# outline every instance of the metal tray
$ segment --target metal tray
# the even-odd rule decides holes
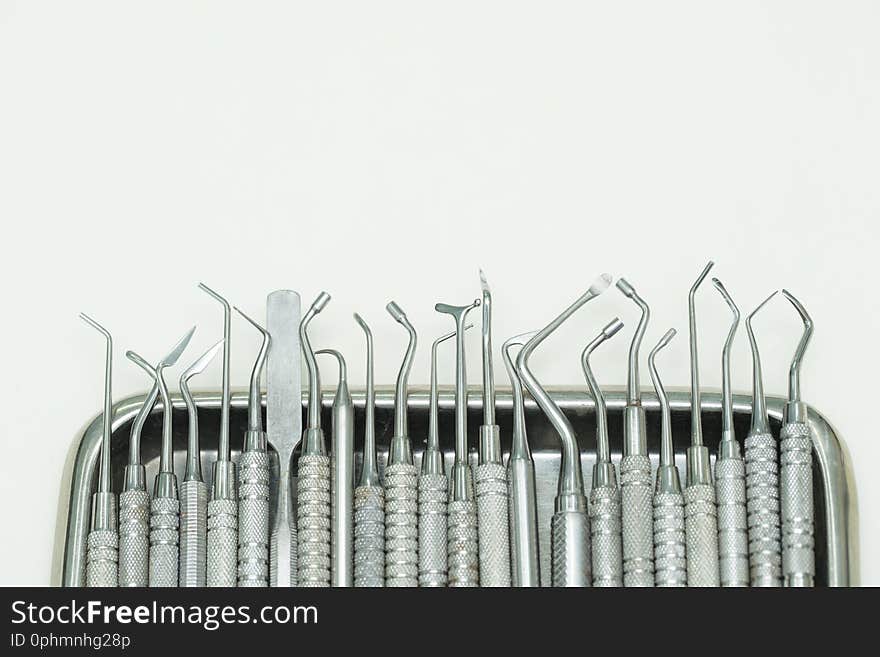
[[[858,584],[857,518],[853,480],[844,444],[827,420],[816,409],[809,408],[809,420],[814,432],[814,483],[817,586],[849,586]],[[100,415],[89,424],[71,448],[63,476],[52,575],[53,585],[81,586],[84,580],[85,546],[90,514],[91,496],[95,489],[102,427]],[[526,419],[530,444],[535,459],[539,512],[542,583],[549,585],[549,530],[558,472],[560,445],[557,435],[531,398],[526,400]],[[574,425],[580,443],[585,484],[589,488],[595,453],[595,420],[593,400],[585,392],[559,388],[549,390]],[[114,404],[111,457],[114,492],[121,491],[131,423],[145,397],[136,395]],[[220,396],[218,391],[194,394],[198,408],[204,474],[210,479],[210,463],[216,458]],[[690,396],[688,391],[669,392],[677,462],[684,473],[684,454],[690,435]],[[428,390],[413,387],[408,398],[410,432],[418,465],[427,431]],[[161,431],[161,403],[145,424],[142,440],[142,454],[149,483],[157,472]],[[393,389],[381,387],[376,394],[377,442],[384,458],[393,428]],[[612,452],[616,463],[622,449],[624,390],[609,388],[606,392]],[[720,394],[710,392],[702,394],[703,438],[714,453],[721,433]],[[450,467],[454,445],[454,394],[450,388],[442,389],[439,400],[442,450]],[[183,474],[188,420],[182,398],[173,398],[175,463],[179,477]],[[646,390],[642,398],[647,412],[648,446],[655,468],[659,459],[659,407],[655,394]],[[230,428],[234,448],[238,446],[246,428],[247,392],[239,391],[232,394]],[[497,391],[497,421],[501,427],[503,448],[508,451],[513,404],[509,391]],[[477,387],[468,394],[469,446],[477,446],[481,418],[481,396]],[[735,428],[742,442],[750,424],[750,396],[734,395]],[[363,391],[354,391],[357,449],[362,448],[365,399]],[[785,398],[766,398],[773,433],[778,435]],[[333,389],[323,390],[323,426],[329,431]],[[303,394],[303,413],[308,397]],[[355,457],[360,470],[360,454]]]

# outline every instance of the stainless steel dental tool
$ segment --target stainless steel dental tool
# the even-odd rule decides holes
[[[628,587],[649,587],[654,585],[651,464],[647,453],[645,415],[641,402],[639,370],[639,350],[650,316],[650,308],[626,280],[622,278],[617,281],[616,287],[641,309],[641,317],[633,336],[628,356],[627,402],[624,412],[624,447],[620,467],[624,585]]]
[[[447,521],[449,486],[445,468],[444,457],[439,445],[439,427],[437,365],[437,351],[439,344],[457,336],[455,330],[438,338],[433,342],[431,352],[429,417],[428,436],[425,450],[422,457],[422,466],[418,482],[419,534],[419,587],[444,587],[448,584],[447,539]],[[473,326],[468,324],[465,330]]]
[[[362,470],[358,485],[354,492],[354,586],[359,587],[383,587],[385,580],[385,497],[379,473],[375,436],[375,401],[373,343],[372,332],[361,316],[355,313],[354,318],[364,332],[366,341],[366,376],[364,441]]]
[[[780,436],[780,490],[782,533],[782,565],[785,587],[810,587],[814,585],[815,571],[813,490],[812,471],[812,432],[809,425],[807,408],[801,400],[800,387],[800,370],[803,357],[813,333],[813,323],[805,308],[791,293],[783,289],[782,293],[796,309],[803,322],[804,330],[791,363],[789,382],[789,395],[784,411],[784,422]]]
[[[540,587],[540,571],[535,463],[529,447],[525,421],[525,412],[522,382],[510,354],[511,348],[525,344],[537,333],[533,331],[509,338],[502,346],[502,357],[511,383],[513,402],[513,423],[511,448],[508,464],[509,511],[511,556],[511,582],[513,587]]]
[[[557,493],[554,503],[555,510],[551,524],[552,571],[551,577],[553,586],[585,587],[591,585],[591,568],[589,522],[578,443],[572,425],[560,408],[535,378],[528,365],[529,358],[539,344],[580,308],[606,290],[612,281],[608,274],[603,274],[587,291],[551,322],[532,337],[521,350],[517,358],[517,369],[523,383],[556,430],[561,440],[561,461]]]
[[[213,483],[211,499],[208,504],[207,557],[207,585],[213,587],[235,587],[237,582],[237,550],[238,526],[235,464],[231,460],[229,431],[230,393],[231,308],[227,300],[201,282],[198,286],[222,305],[224,313],[223,332],[221,397],[221,417],[217,459],[213,465]]]
[[[701,417],[695,306],[695,293],[715,263],[710,261],[690,289],[688,300],[691,383],[691,445],[687,451],[687,472],[685,493],[685,522],[687,553],[687,579],[689,587],[711,587],[720,585],[716,500],[708,449],[703,443]]]
[[[336,358],[339,366],[339,378],[332,408],[330,463],[331,479],[331,587],[350,587],[354,586],[353,565],[353,526],[354,446],[354,409],[347,382],[347,372],[345,360],[339,351],[332,349],[323,349],[315,353],[330,355]]]
[[[782,581],[779,489],[777,445],[770,428],[763,388],[763,379],[759,350],[752,327],[752,319],[779,291],[775,291],[745,319],[752,352],[753,377],[752,424],[745,441],[746,494],[747,504],[750,574],[751,587],[779,587]]]
[[[248,427],[244,437],[243,446],[239,459],[238,506],[238,587],[264,587],[268,585],[269,543],[269,503],[271,470],[267,446],[267,437],[262,424],[262,397],[260,381],[263,368],[270,348],[271,338],[267,330],[236,307],[235,310],[261,334],[261,345],[252,370],[249,384],[248,407]]]
[[[84,313],[80,313],[80,318],[104,336],[106,344],[103,401],[103,431],[100,455],[97,492],[92,495],[92,513],[89,533],[87,539],[87,551],[85,580],[88,587],[116,587],[118,582],[117,568],[119,543],[118,539],[116,509],[116,498],[111,489],[110,455],[112,427],[112,361],[113,347],[111,334],[96,321]]]
[[[417,344],[416,332],[403,311],[393,300],[385,306],[390,315],[407,330],[409,337],[408,346],[398,375],[395,392],[394,417],[394,433],[391,441],[385,473],[385,517],[386,587],[418,587],[418,471],[413,461],[411,440],[408,431],[407,386]]]
[[[123,492],[119,496],[119,557],[118,582],[120,587],[147,587],[149,580],[148,564],[149,558],[149,523],[150,495],[146,486],[146,471],[141,459],[141,436],[143,427],[157,401],[159,394],[158,383],[154,383],[132,423],[129,450],[129,461],[125,468]],[[170,367],[174,365],[185,350],[196,328],[192,327],[155,367]]]
[[[660,587],[685,587],[687,583],[687,565],[684,508],[684,503],[678,470],[675,463],[670,404],[656,367],[656,356],[676,335],[675,329],[670,329],[650,352],[648,359],[649,371],[661,409],[661,443],[660,464],[657,472],[653,502],[654,534],[655,586]]]
[[[314,352],[309,341],[307,329],[310,322],[330,301],[330,295],[325,292],[321,292],[304,316],[299,328],[300,339],[309,377],[308,425],[304,432],[303,441],[298,467],[297,493],[299,585],[305,587],[330,587],[330,464],[321,423],[321,399],[320,378]]]
[[[300,295],[296,291],[282,289],[268,293],[266,303],[267,328],[272,338],[272,347],[266,363],[267,381],[267,439],[277,457],[277,505],[269,539],[269,582],[272,587],[296,586],[298,577],[298,557],[296,520],[294,516],[291,475],[293,454],[302,437],[301,348],[299,333],[301,318]]]
[[[206,586],[207,558],[207,518],[208,488],[202,477],[198,420],[198,411],[189,389],[188,383],[191,378],[203,372],[223,346],[222,339],[204,353],[181,374],[179,380],[179,388],[187,408],[189,424],[186,466],[184,480],[180,485],[180,527],[179,586],[184,587],[202,587]]]
[[[173,461],[172,425],[173,407],[164,376],[165,365],[154,368],[134,351],[127,351],[126,356],[151,376],[158,385],[163,407],[163,427],[159,471],[156,476],[150,510],[149,587],[177,587],[179,582],[179,548],[180,504],[178,496],[178,484]]]
[[[452,471],[447,526],[448,550],[448,582],[450,587],[479,587],[479,545],[477,511],[468,459],[467,432],[467,381],[464,342],[465,322],[468,313],[481,304],[478,298],[471,305],[457,306],[441,303],[435,304],[435,311],[453,316],[456,327],[456,378],[455,391],[456,431],[455,456]]]
[[[495,393],[491,331],[492,305],[491,291],[482,269],[480,275],[482,294],[482,323],[483,423],[480,428],[479,463],[475,471],[475,489],[478,515],[480,582],[482,587],[509,587],[511,582],[510,561],[507,474],[500,445],[500,430],[495,420]]]
[[[592,482],[589,503],[592,557],[592,585],[599,587],[623,587],[622,537],[621,532],[621,500],[615,469],[611,459],[607,420],[607,411],[603,394],[589,364],[589,357],[597,347],[615,335],[624,325],[618,318],[613,318],[583,350],[581,360],[585,378],[595,403],[597,446],[597,460],[593,467]]]
[[[733,318],[722,352],[722,433],[715,465],[715,479],[717,514],[720,584],[724,587],[747,587],[749,582],[748,530],[746,500],[745,467],[733,425],[733,411],[730,361],[732,344],[740,321],[740,312],[727,290],[717,278],[713,278],[712,282],[730,308]]]

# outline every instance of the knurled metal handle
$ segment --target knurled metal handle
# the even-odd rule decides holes
[[[237,505],[235,499],[213,499],[208,503],[207,512],[207,574],[206,578],[208,587],[235,587],[237,580],[236,574],[237,566],[236,552],[237,544]]]
[[[146,587],[149,582],[149,529],[150,497],[146,489],[124,490],[119,496],[119,544],[118,583],[120,587]]]
[[[363,486],[355,488],[354,494],[354,587],[383,587],[385,582],[385,527],[384,490],[378,486]]]
[[[812,437],[810,428],[805,422],[791,422],[783,426],[780,438],[781,481],[780,486],[782,521],[782,566],[786,586],[813,586],[815,574],[813,489],[812,474]]]
[[[178,575],[179,514],[180,506],[178,499],[167,497],[156,497],[151,502],[150,532],[149,587],[177,587],[179,582]]]
[[[482,463],[476,467],[474,482],[478,517],[480,584],[483,587],[511,587],[507,473],[506,468],[502,463]]]
[[[777,444],[772,434],[762,434],[749,435],[745,441],[745,461],[750,572],[750,582],[752,587],[772,587],[781,586],[781,542]]]
[[[86,586],[93,587],[116,587],[118,583],[117,567],[118,563],[118,536],[115,530],[94,530],[89,533],[87,539],[86,578]]]
[[[746,500],[745,465],[741,458],[716,459],[715,468],[715,478],[717,513],[720,584],[724,587],[747,587],[749,582],[748,526]]]
[[[419,587],[446,587],[448,580],[448,569],[447,552],[448,548],[447,529],[448,478],[442,474],[424,474],[419,477],[418,488]]]
[[[263,587],[268,586],[270,464],[269,455],[264,451],[250,450],[242,453],[239,460],[238,511],[238,587]]]
[[[387,466],[384,473],[385,493],[385,550],[386,556],[385,567],[386,587],[417,587],[418,583],[418,470],[413,464],[393,464]]]
[[[330,496],[330,460],[328,456],[312,455],[300,456],[298,468],[297,493],[298,541],[298,585],[304,587],[330,587],[330,527],[331,521]]]
[[[646,456],[638,455],[629,455],[621,458],[620,471],[622,514],[622,534],[624,587],[653,587],[654,582],[652,502],[653,494],[650,459]]]
[[[180,483],[180,538],[179,583],[181,587],[205,587],[207,580],[207,512],[208,486],[202,481],[190,480]]]
[[[623,587],[622,543],[621,530],[621,511],[620,494],[617,486],[593,486],[590,495],[589,509],[592,554],[592,585],[596,587]]]
[[[689,587],[715,587],[720,586],[717,517],[714,486],[710,484],[698,484],[687,487],[684,492],[687,566],[687,581]]]
[[[479,538],[476,501],[471,500],[453,500],[448,503],[448,587],[476,587],[480,585],[479,574]]]
[[[591,582],[590,530],[588,514],[584,511],[556,511],[551,520],[551,579],[553,587],[589,587]]]
[[[684,498],[682,493],[655,493],[653,501],[655,580],[656,587],[687,587],[687,561],[684,506]]]

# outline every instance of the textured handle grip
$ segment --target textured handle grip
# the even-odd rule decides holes
[[[299,459],[299,474],[297,483],[298,549],[299,572],[298,579],[299,585],[303,587],[330,587],[330,494],[330,461],[328,456],[306,455]]]
[[[589,587],[591,583],[591,570],[589,517],[586,512],[572,511],[557,511],[551,518],[551,578],[553,587]]]
[[[269,517],[269,496],[270,466],[269,455],[264,451],[244,451],[239,458],[238,543],[238,586],[243,587],[264,587],[268,585]]]
[[[592,584],[596,587],[623,587],[622,543],[621,528],[621,512],[620,493],[616,486],[594,486],[590,494],[590,525],[592,549]]]
[[[119,545],[118,584],[122,587],[146,587],[149,582],[149,521],[150,497],[147,490],[124,490],[119,496]]]
[[[448,544],[447,535],[447,518],[448,478],[442,474],[429,474],[420,476],[418,484],[419,572],[419,587],[445,587],[447,583],[448,564],[447,557]]]
[[[207,539],[207,586],[212,587],[235,587],[237,561],[236,557],[237,537],[237,505],[235,500],[225,499],[215,499],[208,502]]]
[[[406,464],[395,464],[386,466],[384,475],[386,504],[385,515],[386,587],[416,587],[418,583],[418,489],[417,485],[418,471],[414,465]]]
[[[714,485],[709,484],[697,484],[686,488],[684,493],[685,507],[685,521],[687,556],[687,581],[689,587],[716,587],[720,585],[717,516]]]
[[[687,587],[687,562],[684,505],[684,499],[682,493],[656,493],[653,500],[655,577],[655,586],[660,587]]]
[[[180,563],[179,582],[181,587],[205,587],[207,580],[207,509],[208,487],[203,481],[189,480],[180,484],[180,492],[181,511],[180,518]]]
[[[87,542],[86,586],[93,587],[116,587],[118,583],[117,571],[118,555],[118,536],[116,531],[110,530],[95,530],[88,533]]]
[[[454,500],[448,503],[448,583],[450,587],[476,587],[480,586],[479,575],[479,539],[477,513],[477,506],[475,501]]]
[[[776,442],[771,434],[755,434],[747,437],[745,441],[745,461],[750,572],[751,587],[770,587],[781,586],[781,541],[777,449]]]
[[[809,425],[794,421],[783,426],[780,443],[781,455],[781,477],[780,486],[782,521],[782,565],[786,586],[813,586],[815,573],[813,488],[812,479],[812,439]]]
[[[477,466],[475,474],[475,488],[478,518],[480,583],[481,587],[510,587],[511,580],[510,567],[510,552],[507,475],[506,467],[500,463],[484,463]]]
[[[378,486],[364,486],[354,489],[354,587],[383,587],[385,582],[385,529],[384,490]]]
[[[180,505],[178,499],[166,497],[161,497],[152,499],[151,506],[150,529],[149,587],[178,587],[178,565],[179,519]]]
[[[720,584],[725,587],[747,587],[749,583],[748,530],[746,500],[745,466],[742,459],[736,458],[717,459],[715,466],[715,477],[717,513]]]
[[[622,534],[624,583],[625,587],[650,587],[654,586],[652,488],[650,459],[646,456],[638,455],[632,455],[621,458],[620,469],[622,516]]]

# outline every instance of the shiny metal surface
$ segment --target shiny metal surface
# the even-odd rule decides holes
[[[804,325],[804,329],[790,366],[789,396],[785,409],[785,421],[780,438],[780,500],[782,531],[782,563],[785,586],[804,587],[813,586],[815,568],[814,555],[812,480],[812,444],[810,428],[803,420],[804,412],[800,388],[800,367],[813,333],[813,322],[803,305],[788,291],[783,288],[782,293],[797,311]]]
[[[267,389],[266,398],[267,440],[272,449],[273,477],[270,491],[269,586],[288,587],[297,583],[297,534],[294,510],[292,472],[294,451],[302,436],[303,418],[299,401],[302,397],[301,382],[301,348],[299,334],[301,318],[301,303],[299,293],[289,290],[276,290],[267,295],[267,329],[273,337],[272,347],[267,359]]]
[[[261,345],[255,360],[249,384],[248,426],[244,436],[242,453],[239,459],[238,506],[238,586],[243,587],[267,587],[269,579],[269,497],[271,473],[270,462],[267,450],[267,436],[263,430],[262,409],[261,376],[271,345],[271,336],[265,328],[236,307],[236,311],[261,334]]]
[[[456,325],[455,440],[454,456],[449,501],[447,508],[447,553],[448,583],[450,587],[474,587],[479,585],[479,537],[477,523],[477,512],[471,475],[472,471],[468,450],[468,396],[466,362],[464,344],[466,315],[481,303],[478,298],[471,305],[457,306],[440,303],[435,304],[435,311],[453,316]]]
[[[511,347],[524,346],[537,332],[528,332],[510,338],[502,345],[502,357],[511,383],[512,409],[510,449],[507,464],[508,472],[512,586],[517,587],[540,587],[540,566],[539,559],[537,503],[535,476],[535,463],[530,450],[526,428],[523,386],[510,352]]]
[[[740,311],[721,281],[713,277],[712,282],[725,301],[732,313],[731,325],[722,350],[722,433],[714,470],[716,494],[720,585],[726,587],[743,587],[749,585],[748,530],[746,500],[745,465],[739,443],[736,438],[733,422],[731,379],[731,348],[740,320]]]
[[[777,587],[782,585],[781,546],[781,527],[779,497],[778,456],[778,443],[770,431],[767,406],[764,393],[762,369],[758,345],[752,326],[753,317],[779,292],[775,290],[746,318],[746,326],[752,354],[753,386],[751,426],[744,444],[750,568],[750,586]]]
[[[807,405],[807,419],[814,437],[814,498],[816,513],[816,586],[846,586],[859,584],[856,501],[854,483],[845,446],[827,419],[817,410]],[[91,492],[96,489],[102,420],[98,415],[75,438],[63,476],[52,584],[82,586]],[[525,421],[535,465],[543,583],[549,586],[550,524],[559,467],[558,435],[531,398],[525,399]],[[583,471],[589,481],[595,456],[595,423],[593,402],[585,390],[548,389],[549,394],[577,429]],[[111,451],[112,490],[122,490],[123,474],[117,464],[126,463],[129,427],[145,398],[145,394],[117,401],[113,407]],[[217,391],[194,394],[205,430],[201,446],[203,458],[209,459],[216,450],[221,394]],[[690,396],[686,390],[668,390],[675,438],[676,463],[681,469],[688,440]],[[700,397],[706,442],[714,460],[721,431],[721,395],[710,391]],[[608,409],[612,458],[619,457],[622,446],[622,412],[626,398],[622,388],[607,388],[603,391]],[[383,454],[391,436],[394,391],[384,386],[376,394],[377,441]],[[653,466],[658,465],[660,441],[659,405],[655,394],[643,389],[642,403],[647,413],[647,443]],[[144,460],[150,477],[157,472],[161,423],[161,404],[147,419],[144,436]],[[411,387],[409,397],[411,432],[426,435],[429,400],[428,389]],[[186,457],[186,411],[182,399],[172,395],[175,415],[175,470],[183,474]],[[509,452],[513,417],[511,392],[499,389],[496,393],[496,417],[502,429],[502,449]],[[247,424],[247,391],[236,391],[231,396],[231,421],[234,431],[243,432]],[[751,397],[737,394],[733,396],[734,424],[738,435],[745,435],[749,425]],[[453,427],[454,391],[444,387],[438,396],[441,427]],[[353,392],[356,422],[356,463],[359,467],[363,432],[364,392]],[[775,434],[781,426],[785,397],[767,396],[766,405],[771,428]],[[481,393],[475,388],[468,396],[468,411],[475,441],[481,414]],[[455,438],[449,429],[439,435],[447,466],[451,464]],[[329,422],[333,391],[324,391],[322,413]],[[300,417],[304,417],[307,401],[303,396]],[[421,445],[415,445],[416,459],[421,460]],[[273,492],[273,513],[278,498]]]
[[[338,384],[334,396],[334,402],[332,408],[330,461],[331,485],[331,587],[350,587],[354,586],[353,561],[354,550],[353,543],[354,522],[353,513],[354,463],[354,410],[348,386],[346,361],[339,351],[331,349],[322,349],[315,354],[330,355],[336,358],[339,368]]]

